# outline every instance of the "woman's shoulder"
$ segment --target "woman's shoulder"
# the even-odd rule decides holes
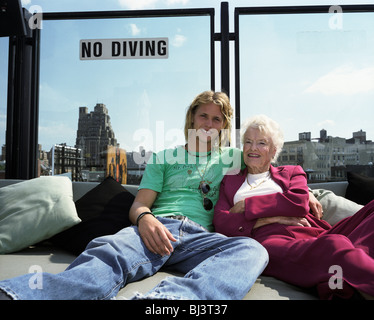
[[[299,165],[282,165],[284,166],[280,166],[274,167],[276,166],[271,166],[272,173],[289,173],[290,175],[299,174],[305,174],[305,172],[303,168]]]
[[[227,182],[230,183],[238,180],[239,179],[243,179],[243,177],[245,178],[247,174],[247,169],[245,168],[240,169],[238,168],[233,168],[233,169],[228,171],[225,175],[223,179]]]

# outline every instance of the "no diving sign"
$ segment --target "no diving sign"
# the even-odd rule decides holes
[[[80,40],[80,60],[93,60],[116,59],[167,59],[169,54],[169,49],[168,38],[144,38],[136,39],[133,38],[129,39],[94,39]]]

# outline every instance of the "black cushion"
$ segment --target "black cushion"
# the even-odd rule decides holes
[[[350,200],[362,205],[365,205],[374,199],[374,178],[367,177],[356,173],[351,172],[347,172],[348,187],[347,188],[345,197]]]
[[[135,197],[129,192],[118,182],[109,176],[101,183],[75,202],[78,215],[82,221],[78,224],[56,235],[49,239],[53,244],[65,249],[74,254],[78,255],[83,252],[89,242],[95,238],[106,235],[114,234],[122,229],[131,225],[129,218],[129,210]]]

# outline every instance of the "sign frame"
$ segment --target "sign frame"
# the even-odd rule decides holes
[[[128,59],[168,59],[169,55],[169,39],[166,37],[162,37],[158,38],[135,38],[113,39],[84,39],[80,40],[79,49],[79,54],[80,60],[105,60]]]

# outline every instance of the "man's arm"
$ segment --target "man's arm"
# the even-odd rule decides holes
[[[138,223],[138,229],[141,237],[148,250],[154,253],[162,255],[169,255],[173,250],[173,248],[170,241],[177,241],[165,226],[160,222],[151,214],[144,214],[138,221],[138,217],[145,212],[150,212],[153,204],[157,196],[157,192],[149,189],[140,189],[137,194],[129,213],[130,221],[134,224]]]
[[[133,204],[130,209],[129,215],[130,221],[134,224],[136,224],[138,216],[142,213],[145,212],[151,212],[151,208],[157,196],[157,192],[154,191],[150,189],[142,189],[138,191],[133,203]]]

